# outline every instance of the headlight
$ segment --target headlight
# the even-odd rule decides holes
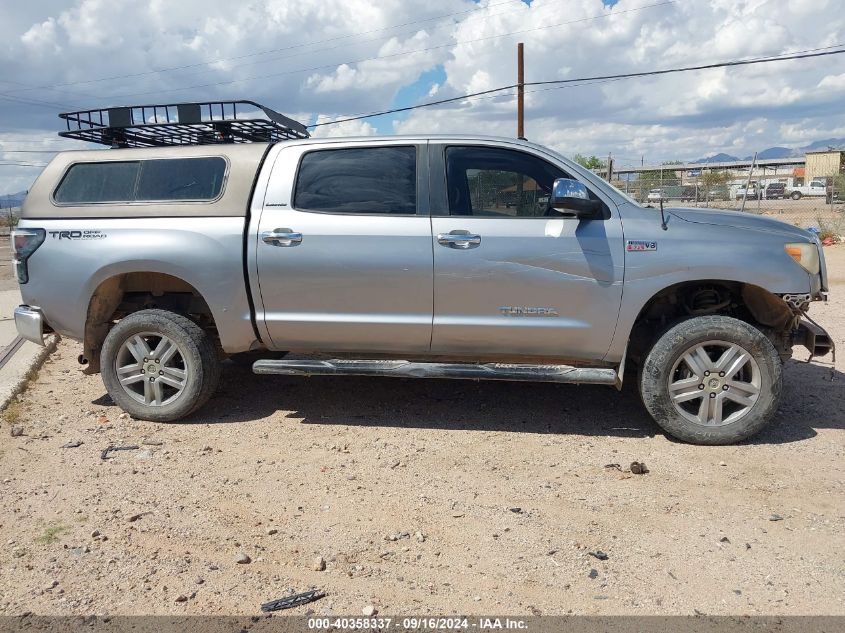
[[[819,253],[816,245],[812,243],[788,243],[783,246],[787,254],[809,273],[814,275],[818,274],[820,270]]]

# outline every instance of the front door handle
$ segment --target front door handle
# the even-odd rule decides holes
[[[481,235],[470,234],[468,231],[460,230],[456,230],[449,233],[442,233],[437,235],[437,239],[439,244],[447,247],[461,249],[468,249],[476,247],[481,244]]]
[[[286,247],[295,246],[301,243],[303,238],[302,233],[295,232],[287,228],[278,228],[271,231],[266,231],[261,233],[261,238],[265,243],[273,245]]]

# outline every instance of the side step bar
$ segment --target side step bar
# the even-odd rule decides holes
[[[617,370],[609,368],[578,368],[566,365],[542,365],[489,363],[485,364],[412,362],[400,360],[257,360],[253,366],[253,373],[260,374],[293,375],[304,376],[321,375],[372,376],[412,378],[436,378],[541,382],[615,385],[617,381]]]

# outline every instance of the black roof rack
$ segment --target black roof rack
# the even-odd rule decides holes
[[[126,106],[62,113],[58,116],[67,121],[67,131],[59,132],[59,136],[116,147],[138,147],[256,142],[268,142],[309,137],[306,126],[252,100],[204,102]]]

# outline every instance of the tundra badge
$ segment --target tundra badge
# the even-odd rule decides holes
[[[559,312],[556,308],[550,307],[518,306],[503,306],[498,309],[503,316],[517,316],[540,317],[559,317]]]

